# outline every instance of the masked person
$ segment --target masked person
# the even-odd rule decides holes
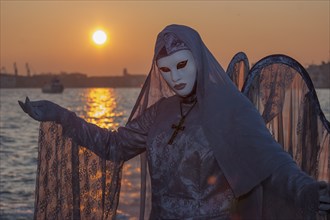
[[[317,212],[326,213],[329,209],[328,183],[318,182],[300,170],[292,159],[272,137],[265,125],[262,118],[250,101],[237,90],[220,65],[207,48],[196,31],[189,27],[180,25],[170,25],[160,32],[157,38],[151,70],[144,85],[126,126],[119,127],[117,131],[102,129],[79,118],[74,113],[48,101],[28,101],[20,104],[24,111],[37,121],[54,121],[63,127],[63,138],[68,137],[81,146],[88,148],[104,160],[109,160],[118,165],[146,151],[151,182],[152,204],[150,219],[294,219],[315,218]],[[120,168],[111,170],[116,174],[121,172]],[[110,196],[105,199],[114,200],[119,198]],[[116,178],[115,183],[120,185],[120,178]],[[73,218],[78,217],[72,214]]]

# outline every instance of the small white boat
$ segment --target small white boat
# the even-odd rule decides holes
[[[56,79],[54,79],[49,83],[45,84],[42,88],[42,92],[45,93],[62,93],[64,89],[64,86],[63,85],[59,80],[55,78]]]

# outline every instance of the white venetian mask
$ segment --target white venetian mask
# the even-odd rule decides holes
[[[162,76],[167,83],[178,96],[185,97],[187,96],[193,91],[196,80],[197,74],[197,68],[192,54],[190,50],[180,50],[168,56],[158,59],[157,62],[158,69],[160,70]]]

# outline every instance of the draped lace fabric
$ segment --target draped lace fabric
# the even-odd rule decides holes
[[[329,154],[330,140],[330,124],[326,119],[321,109],[315,90],[306,70],[295,60],[285,55],[272,55],[260,60],[251,70],[242,92],[248,96],[258,109],[262,115],[273,137],[282,145],[285,150],[291,154],[293,158],[303,170],[316,179],[330,182]]]
[[[39,141],[38,164],[35,198],[35,219],[93,219],[97,220],[102,219],[114,219],[118,205],[121,177],[121,171],[122,163],[117,163],[102,159],[89,150],[76,144],[69,138],[62,136],[62,126],[52,122],[45,122],[40,125]]]
[[[250,68],[248,59],[245,53],[243,52],[239,52],[233,57],[228,66],[226,72],[230,78],[239,90],[241,91],[242,88],[248,74]]]

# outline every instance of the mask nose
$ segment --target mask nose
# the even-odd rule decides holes
[[[181,79],[181,76],[178,70],[173,70],[171,73],[171,78],[173,82],[176,82]]]

